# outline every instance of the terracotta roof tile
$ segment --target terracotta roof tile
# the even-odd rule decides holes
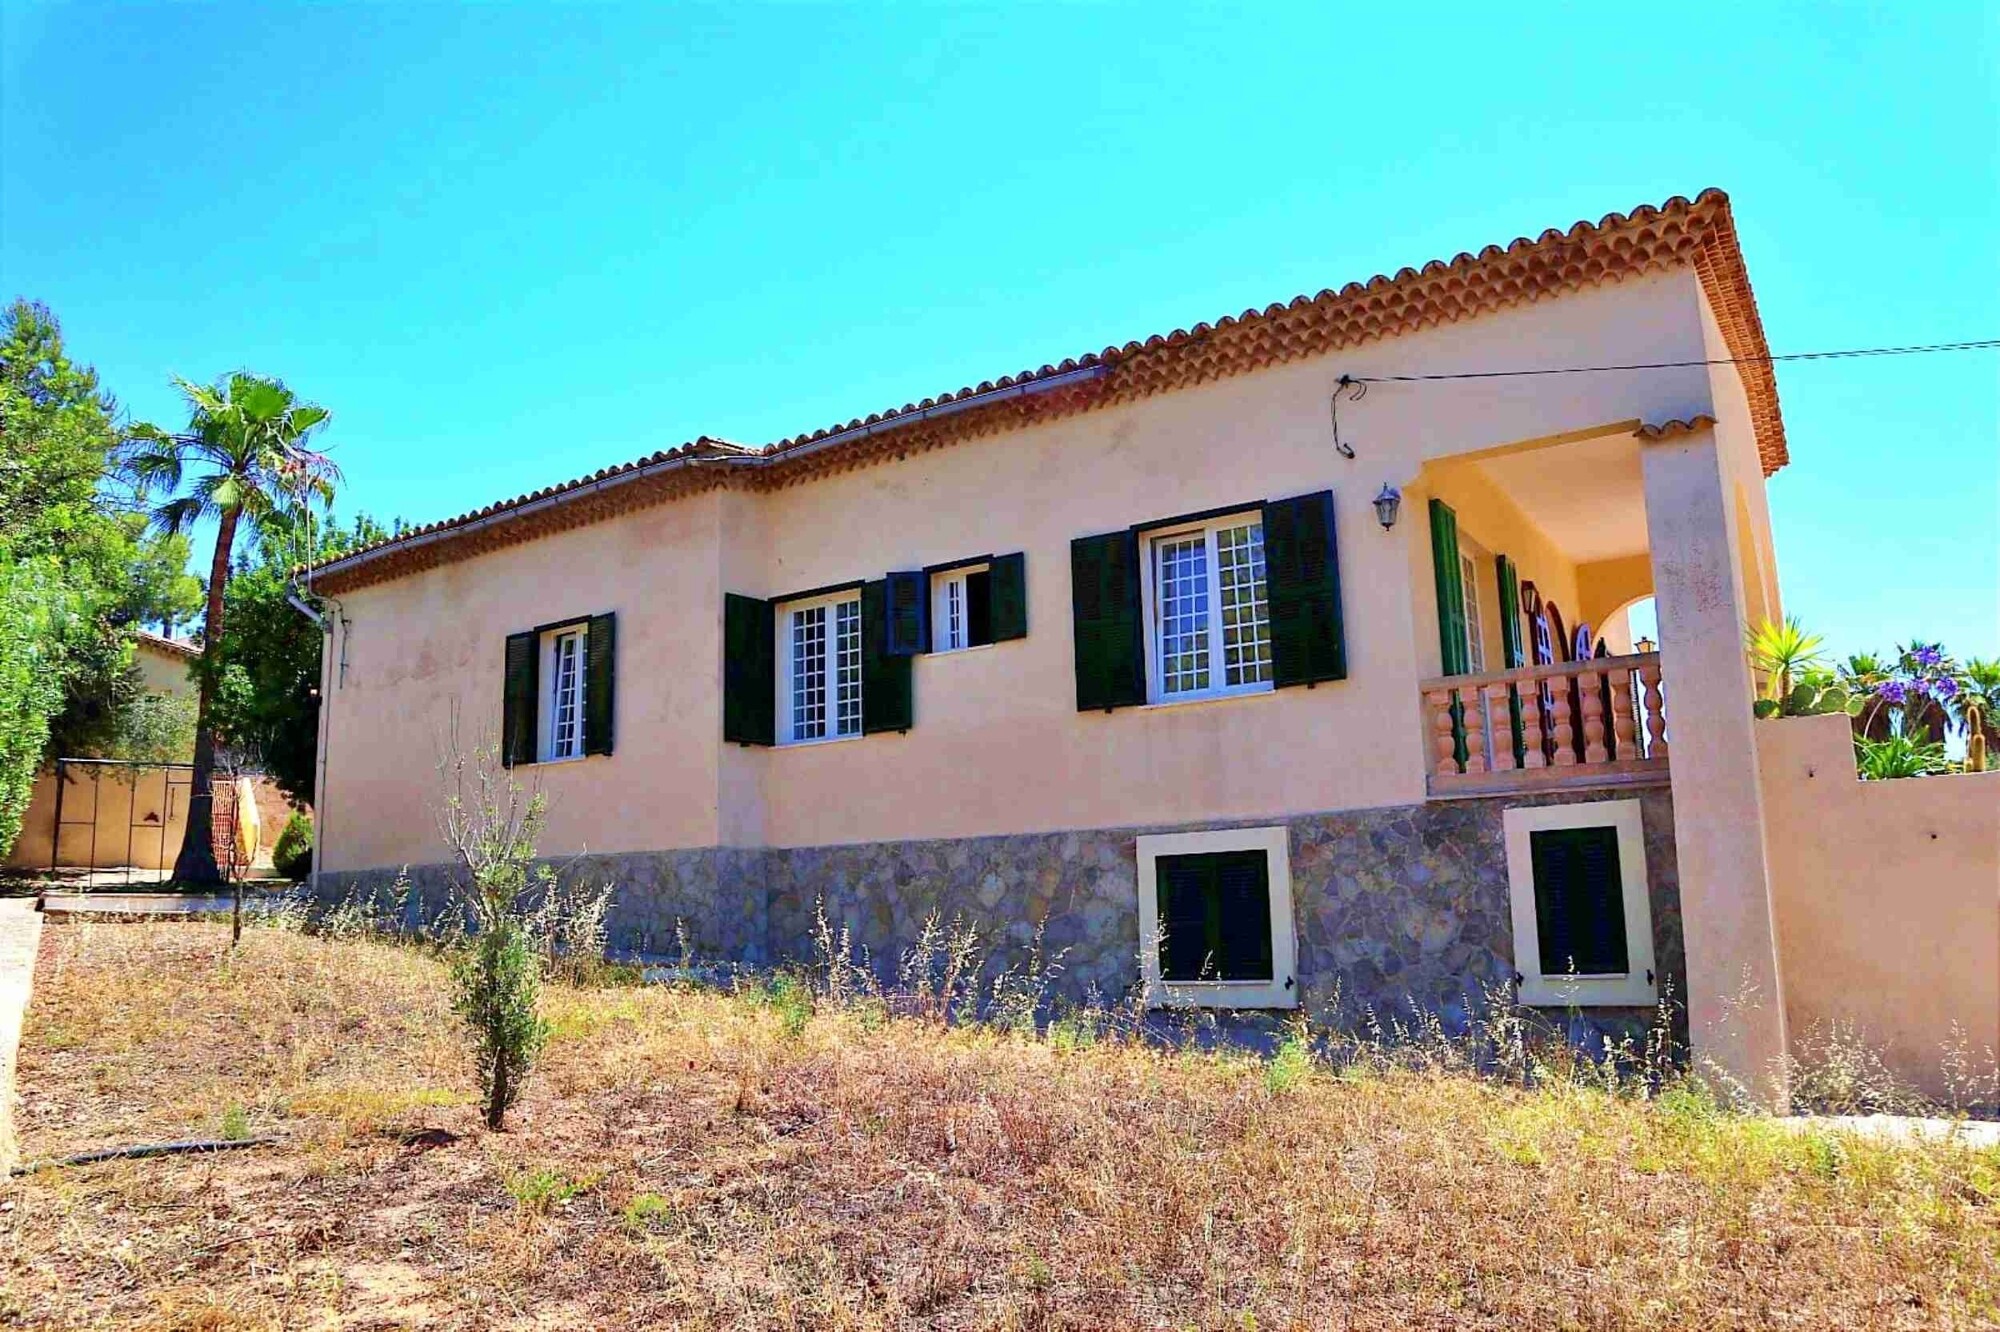
[[[188,659],[192,659],[201,656],[201,648],[193,643],[160,635],[144,629],[135,630],[135,636],[143,646]]]
[[[1689,419],[1674,419],[1657,424],[1642,424],[1634,433],[1635,437],[1647,442],[1676,438],[1711,429],[1716,425],[1716,418],[1706,414],[1698,414]]]
[[[1764,472],[1768,476],[1789,461],[1775,380],[1726,195],[1711,188],[1691,202],[1684,197],[1525,238],[1354,284],[1089,353],[785,439],[758,450],[710,437],[415,529],[319,567],[314,577],[320,590],[337,593],[721,484],[782,486],[1045,419],[1109,406],[1510,308],[1579,289],[1681,267],[1694,269],[1713,308],[1730,354],[1739,359]]]

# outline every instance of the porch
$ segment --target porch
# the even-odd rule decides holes
[[[1428,536],[1413,535],[1412,591],[1418,624],[1436,624],[1435,672],[1417,683],[1427,794],[1436,799],[1596,787],[1668,785],[1670,744],[1665,680],[1653,616],[1654,568],[1641,440],[1630,426],[1607,427],[1475,454],[1430,460],[1412,484]]]

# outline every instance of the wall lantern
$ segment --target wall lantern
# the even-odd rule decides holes
[[[1384,531],[1391,529],[1397,521],[1402,497],[1399,490],[1386,482],[1372,502]]]
[[[1657,650],[1657,644],[1649,638],[1641,637],[1634,645],[1635,651],[1640,654],[1649,654]]]

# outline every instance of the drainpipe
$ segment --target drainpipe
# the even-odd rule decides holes
[[[322,853],[328,821],[327,778],[327,748],[330,724],[332,666],[336,623],[343,620],[338,602],[327,600],[333,615],[324,615],[295,591],[287,591],[287,602],[316,625],[323,634],[322,661],[319,688],[320,714],[316,739],[316,767],[314,787],[314,834],[308,892],[318,901]]]

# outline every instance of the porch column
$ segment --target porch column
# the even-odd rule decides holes
[[[1754,688],[1745,653],[1747,601],[1742,583],[1732,495],[1712,428],[1643,444],[1643,478],[1670,733],[1675,838],[1688,974],[1685,979],[1691,1039],[1698,1062],[1728,1075],[1759,1100],[1783,1109],[1789,1098],[1783,1063],[1787,1040],[1752,717]]]

